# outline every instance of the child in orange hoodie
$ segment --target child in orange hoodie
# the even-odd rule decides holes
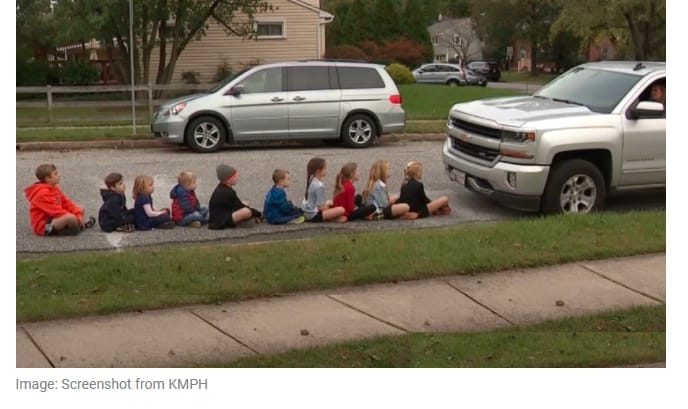
[[[54,164],[43,164],[38,166],[35,173],[38,181],[24,189],[25,195],[30,203],[29,211],[32,228],[37,235],[43,236],[76,235],[85,228],[92,227],[95,223],[95,218],[91,216],[86,223],[83,218],[83,210],[63,193],[59,187],[60,175]]]

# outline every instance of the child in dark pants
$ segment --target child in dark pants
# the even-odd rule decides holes
[[[431,215],[449,214],[451,210],[448,204],[448,199],[445,195],[433,200],[429,199],[424,191],[424,187],[420,180],[422,177],[422,163],[415,161],[411,161],[405,166],[404,171],[405,181],[401,188],[400,195],[397,203],[404,203],[408,204],[410,209],[409,213],[416,214],[418,218],[423,218]]]
[[[107,189],[100,189],[101,196],[104,202],[99,211],[98,218],[98,222],[102,231],[107,232],[119,231],[126,232],[133,232],[135,229],[135,218],[133,209],[127,209],[126,204],[126,198],[124,192],[126,187],[124,183],[122,174],[118,173],[109,173],[104,180]]]
[[[359,180],[360,176],[356,163],[352,162],[347,162],[341,169],[336,178],[334,194],[333,206],[342,206],[345,210],[345,216],[350,220],[360,220],[373,217],[371,216],[376,213],[376,206],[373,204],[356,207],[355,202],[355,188],[353,182]]]
[[[162,229],[172,229],[175,225],[171,218],[169,209],[165,208],[157,210],[153,206],[153,200],[151,195],[154,191],[154,182],[152,177],[147,175],[142,175],[135,178],[133,190],[133,195],[135,202],[135,224],[137,230],[151,230],[155,228]]]
[[[240,200],[233,188],[237,183],[238,179],[238,173],[235,168],[227,165],[219,165],[216,169],[217,176],[220,182],[213,192],[209,202],[209,213],[208,228],[216,230],[235,227],[239,223],[254,218],[258,223],[262,216],[261,212],[251,208],[245,203]]]

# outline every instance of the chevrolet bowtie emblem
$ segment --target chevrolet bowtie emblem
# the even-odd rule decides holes
[[[460,139],[466,142],[469,142],[472,138],[471,136],[465,133],[463,133],[459,135],[459,137]]]

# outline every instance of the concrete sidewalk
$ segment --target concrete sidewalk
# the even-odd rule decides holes
[[[666,299],[666,255],[657,254],[484,274],[336,289],[241,302],[56,321],[18,324],[16,330],[17,367],[182,367],[313,346],[409,332],[448,332],[479,331],[645,305],[662,305]]]

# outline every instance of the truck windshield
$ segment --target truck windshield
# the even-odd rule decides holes
[[[578,67],[563,74],[533,95],[537,97],[542,97],[569,103],[587,106],[591,111],[603,113],[610,113],[635,84],[640,80],[640,76],[618,72]]]

